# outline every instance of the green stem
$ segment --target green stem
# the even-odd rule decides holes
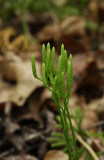
[[[64,121],[66,129],[67,143],[67,144],[69,151],[69,160],[72,160],[72,156],[71,147],[69,136],[69,132],[67,122],[65,109],[64,108],[63,113]]]
[[[67,144],[68,152],[69,153],[69,158],[70,158],[70,160],[72,160],[71,144],[70,145],[69,132],[68,132],[69,130],[68,130],[68,124],[67,125],[66,112],[65,112],[65,108],[63,108],[63,106],[62,106],[60,98],[58,97],[59,98],[59,104],[60,104],[59,108],[61,108],[62,109],[62,113],[60,112],[63,120],[63,127],[64,127],[63,130],[64,130],[64,134],[66,139],[66,144]],[[63,113],[63,114],[62,114]]]
[[[76,154],[76,160],[79,160],[77,149],[76,140],[73,127],[71,120],[71,118],[68,108],[66,101],[65,99],[64,101],[64,106],[67,113],[68,118],[70,125],[72,133],[73,141]]]
[[[70,160],[72,160],[71,147],[69,140],[68,132],[68,128],[66,124],[67,124],[66,119],[66,118],[67,117],[63,116],[62,115],[63,112],[61,112],[61,108],[58,104],[58,108],[61,120],[62,126],[64,133],[64,134],[66,141],[68,152]]]

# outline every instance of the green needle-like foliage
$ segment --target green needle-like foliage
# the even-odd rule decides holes
[[[51,69],[54,75],[55,75],[55,48],[53,46],[52,50],[51,61]]]
[[[63,70],[63,59],[61,58],[63,58],[61,54],[58,61],[57,76],[60,77],[61,74]]]
[[[65,82],[64,73],[62,71],[61,76],[61,81],[60,86],[61,84],[60,89],[60,94],[63,99],[65,98]]]
[[[64,70],[65,63],[65,59],[64,52],[64,45],[62,43],[61,50],[62,62],[62,66]]]
[[[46,64],[46,56],[45,45],[43,43],[42,48],[42,55],[43,63]]]
[[[67,71],[67,51],[65,49],[64,54],[64,62],[65,64],[64,63],[65,67],[65,74]]]
[[[58,79],[57,75],[56,75],[54,80],[52,92],[54,94],[55,93],[59,94],[59,86],[58,88],[59,84]]]
[[[61,48],[61,55],[64,56],[64,45],[62,43]]]
[[[71,89],[72,81],[72,77],[71,79],[72,75],[71,66],[71,62],[69,60],[67,71],[67,85],[68,95],[70,93]]]
[[[38,77],[36,71],[35,58],[34,54],[32,54],[32,69],[34,77],[37,78]]]
[[[32,57],[32,68],[34,77],[43,81],[44,86],[49,90],[52,92],[52,98],[57,105],[59,112],[60,117],[63,129],[68,151],[69,157],[70,160],[73,160],[72,150],[71,152],[72,145],[74,147],[76,160],[79,160],[77,152],[76,139],[74,134],[74,130],[72,124],[70,114],[68,107],[68,103],[71,91],[71,88],[73,80],[73,74],[72,59],[72,55],[70,54],[68,62],[67,59],[67,52],[68,51],[64,50],[64,46],[62,43],[61,50],[61,54],[59,57],[57,69],[55,72],[55,49],[53,46],[52,50],[52,54],[50,49],[50,45],[48,42],[47,46],[47,48],[46,50],[44,43],[42,46],[42,57],[43,61],[42,70],[42,79],[40,77],[39,79],[36,72],[35,59],[33,54]],[[69,123],[72,133],[72,137],[73,141],[70,141],[71,138],[69,138],[69,130],[68,132],[69,126],[68,128]],[[48,86],[51,85],[52,87],[52,89]],[[66,118],[66,116],[68,118],[68,122]],[[60,143],[57,143],[57,145],[60,145]],[[66,81],[65,79],[66,76]],[[63,104],[65,105],[62,105]]]
[[[53,87],[54,78],[52,70],[50,70],[50,78],[51,84]]]
[[[49,74],[50,70],[50,49],[47,50],[46,65],[46,73]]]
[[[48,85],[46,77],[46,73],[45,64],[43,62],[42,69],[42,80],[44,84],[44,85],[47,89]]]
[[[71,68],[70,66],[71,72],[71,76],[70,74],[71,78],[71,79],[73,83],[73,72],[72,59],[72,55],[70,53],[69,60],[71,63]]]
[[[48,43],[47,46],[47,52],[50,48],[50,43]]]

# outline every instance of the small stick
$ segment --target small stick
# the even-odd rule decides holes
[[[93,150],[82,138],[78,133],[75,133],[75,135],[78,141],[88,150],[94,159],[95,160],[99,160],[99,159],[96,154]]]

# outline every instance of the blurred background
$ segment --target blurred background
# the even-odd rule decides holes
[[[49,139],[57,124],[57,118],[58,112],[57,107],[51,98],[51,94],[48,90],[44,88],[43,83],[33,77],[31,63],[31,57],[32,53],[35,55],[36,61],[37,74],[41,77],[41,70],[42,60],[41,47],[43,43],[46,45],[49,41],[52,49],[54,45],[56,50],[55,65],[57,69],[57,63],[60,52],[61,45],[64,44],[64,46],[67,51],[68,55],[71,53],[73,57],[73,67],[74,79],[69,105],[69,109],[73,112],[77,113],[76,108],[80,111],[76,115],[77,119],[84,109],[86,111],[80,125],[82,127],[92,131],[96,134],[98,133],[103,133],[104,129],[104,0],[25,0],[0,0],[0,160],[50,160],[55,159],[54,155],[60,159],[64,160],[67,154],[63,153],[60,157],[62,146],[58,148],[59,152],[52,149],[52,143]],[[99,159],[104,160],[104,147],[103,143],[104,139],[102,134],[102,137],[98,137],[98,141],[96,142],[89,138],[90,142],[86,140],[86,142],[90,144],[92,148],[98,155],[99,152]],[[90,160],[92,159],[88,153],[82,160]],[[58,132],[63,132],[60,128]]]

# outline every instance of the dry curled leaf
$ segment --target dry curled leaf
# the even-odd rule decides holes
[[[29,41],[26,37],[25,35],[21,34],[19,34],[15,28],[9,27],[7,28],[3,28],[5,29],[0,30],[0,50],[1,50],[3,54],[5,54],[9,51],[20,52],[21,50],[24,51],[33,51],[34,47]]]

